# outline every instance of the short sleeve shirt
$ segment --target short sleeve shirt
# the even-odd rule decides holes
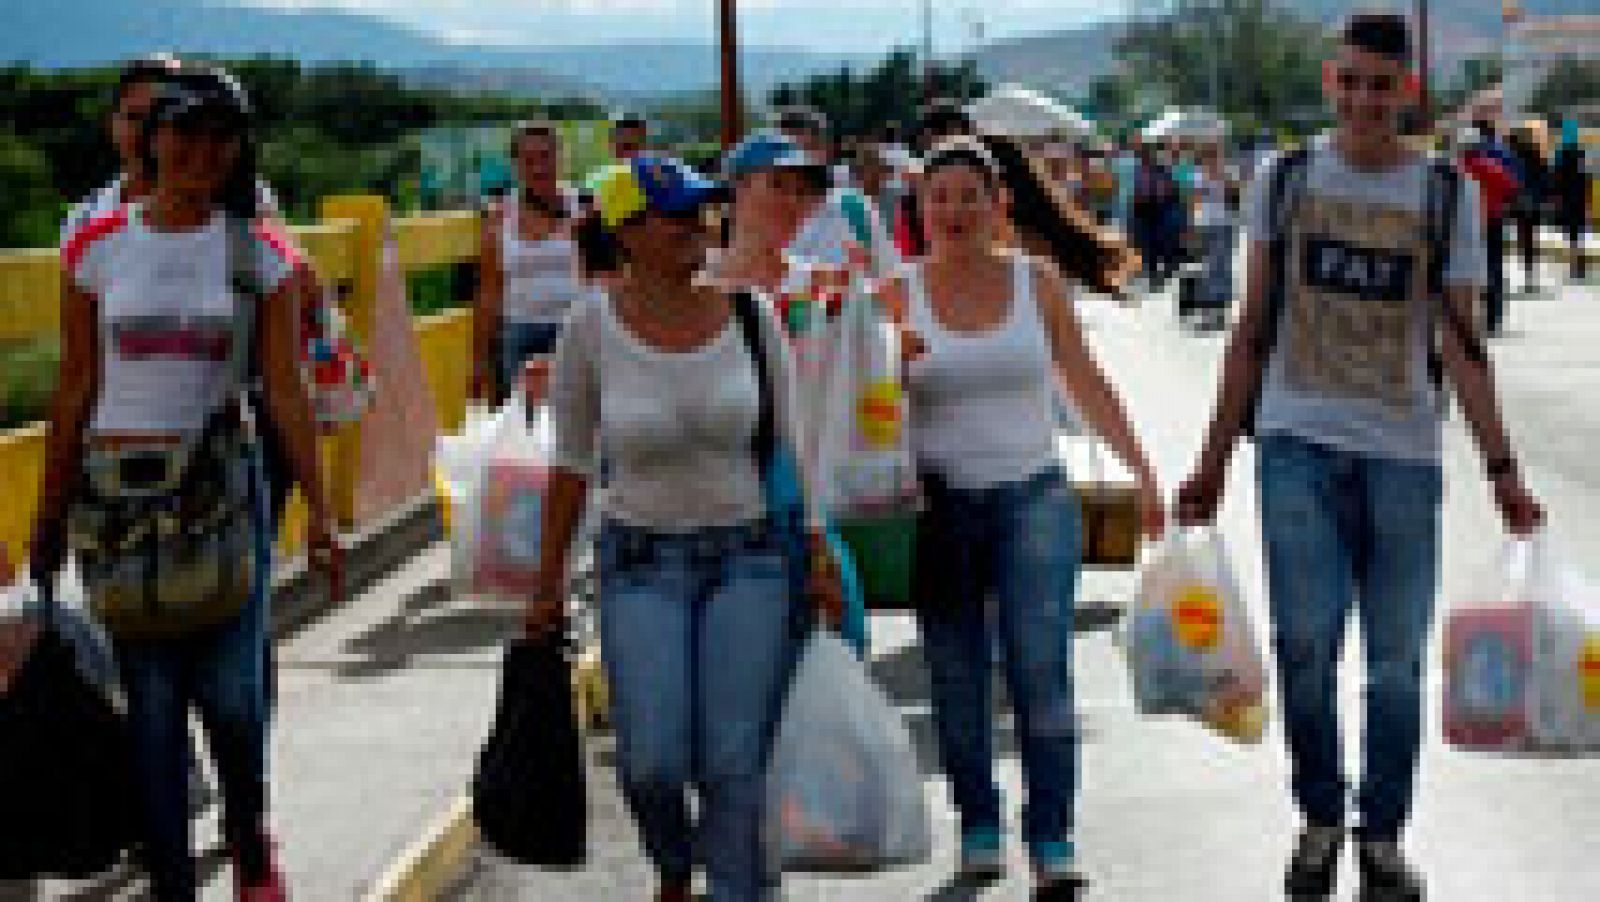
[[[1430,298],[1427,288],[1428,256],[1425,228],[1430,159],[1420,155],[1392,168],[1376,171],[1353,168],[1343,159],[1327,135],[1313,143],[1290,231],[1285,309],[1266,375],[1256,429],[1261,434],[1284,433],[1376,458],[1435,463],[1440,457],[1442,404],[1428,365],[1441,299]],[[1479,201],[1473,181],[1462,177],[1444,277],[1446,287],[1475,287],[1484,284],[1487,264],[1479,222]],[[1269,183],[1278,161],[1272,160],[1258,171],[1245,204],[1245,227],[1255,240],[1270,238]]]
[[[87,221],[68,237],[61,254],[66,279],[97,302],[102,381],[90,429],[98,433],[184,433],[199,430],[234,388],[228,384],[241,299],[232,287],[227,218],[220,212],[198,229],[170,232],[149,228],[142,204],[134,202]],[[264,297],[270,297],[300,264],[288,242],[268,226],[253,225],[249,250]]]

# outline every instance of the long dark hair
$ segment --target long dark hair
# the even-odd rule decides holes
[[[945,167],[957,165],[972,166],[1007,189],[1011,199],[1010,222],[1019,235],[1031,237],[1047,245],[1049,255],[1062,274],[1100,292],[1120,297],[1127,279],[1137,267],[1137,257],[1122,238],[1097,223],[1088,212],[1081,209],[1012,140],[994,135],[980,134],[943,143],[931,152],[925,167],[928,174]]]

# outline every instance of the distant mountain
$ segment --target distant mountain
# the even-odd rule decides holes
[[[977,55],[980,68],[990,80],[1019,83],[1065,95],[1078,93],[1115,66],[1115,45],[1123,24],[1104,23],[1076,29],[1061,30],[988,43]],[[1448,77],[1454,75],[1462,59],[1495,52],[1501,34],[1500,3],[1489,0],[1432,0],[1430,6],[1433,70]],[[1359,4],[1346,0],[1282,0],[1282,4],[1316,21],[1335,24]],[[1523,0],[1522,5],[1528,16],[1583,14],[1600,12],[1600,0]],[[1397,8],[1410,9],[1410,3],[1398,3]]]
[[[218,0],[3,0],[0,4],[0,60],[53,68],[94,65],[161,50],[223,56],[273,55],[293,57],[307,63],[362,59],[387,69],[408,71],[425,84],[461,88],[482,87],[534,93],[590,93],[618,99],[684,92],[711,87],[718,75],[715,48],[695,43],[624,44],[555,48],[488,47],[448,42],[377,16],[328,10],[276,10],[235,6]],[[742,70],[749,91],[762,91],[779,81],[837,66],[841,56],[782,49],[748,48],[742,56]]]

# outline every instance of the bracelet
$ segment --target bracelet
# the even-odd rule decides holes
[[[1490,480],[1497,480],[1515,473],[1517,469],[1515,459],[1509,455],[1489,460],[1486,465],[1486,473]]]

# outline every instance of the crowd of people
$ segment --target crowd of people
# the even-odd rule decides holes
[[[1370,899],[1422,900],[1425,884],[1400,844],[1413,806],[1424,697],[1423,660],[1439,577],[1441,392],[1454,389],[1509,532],[1529,535],[1542,520],[1501,420],[1484,337],[1504,322],[1501,230],[1516,222],[1529,286],[1535,281],[1536,227],[1550,215],[1581,232],[1588,186],[1574,140],[1548,164],[1528,140],[1478,127],[1450,156],[1418,152],[1400,132],[1415,99],[1409,26],[1398,16],[1365,14],[1350,19],[1325,70],[1334,128],[1298,148],[1240,158],[1219,141],[1051,156],[977,128],[955,104],[933,104],[912,141],[860,143],[845,157],[819,112],[787,110],[704,174],[650,146],[648,122],[624,116],[612,128],[613,162],[579,185],[564,182],[560,132],[541,122],[518,127],[510,145],[517,184],[484,213],[472,349],[472,394],[493,401],[518,391],[528,364],[547,367],[555,437],[538,587],[525,602],[529,635],[563,629],[569,553],[589,512],[598,510],[599,621],[624,793],[665,902],[687,900],[698,867],[717,902],[776,898],[780,879],[761,855],[763,765],[802,638],[819,623],[838,629],[864,655],[868,622],[849,556],[820,500],[810,439],[817,426],[774,297],[818,266],[844,267],[879,283],[884,316],[900,336],[912,442],[925,500],[918,535],[916,612],[933,692],[939,759],[959,816],[959,872],[992,877],[1006,864],[1005,806],[996,782],[991,672],[1003,662],[1027,788],[1022,834],[1041,899],[1082,886],[1076,844],[1095,833],[1075,822],[1080,742],[1073,692],[1072,621],[1084,525],[1053,440],[1067,406],[1134,474],[1140,530],[1147,538],[1214,520],[1238,439],[1254,436],[1276,657],[1301,835],[1284,882],[1290,894],[1329,894],[1350,835]],[[316,459],[316,421],[299,373],[301,321],[321,286],[280,225],[255,169],[251,103],[229,75],[212,67],[159,57],[128,66],[109,123],[124,169],[63,228],[63,382],[48,428],[48,462],[32,548],[31,572],[45,584],[75,555],[95,610],[107,612],[135,741],[144,817],[140,859],[157,900],[196,899],[187,802],[195,764],[187,713],[198,711],[222,788],[223,825],[241,901],[272,902],[289,894],[268,827],[272,665],[266,612],[273,537],[290,485],[308,501],[312,563],[340,583],[342,555]],[[1087,294],[1126,294],[1136,270],[1159,291],[1191,253],[1202,261],[1195,288],[1202,307],[1238,307],[1215,413],[1196,466],[1170,511],[1138,434],[1087,342],[1076,309]],[[1351,610],[1361,612],[1368,691],[1363,779],[1351,810],[1334,699],[1341,639]],[[1242,232],[1244,278],[1233,271]]]

